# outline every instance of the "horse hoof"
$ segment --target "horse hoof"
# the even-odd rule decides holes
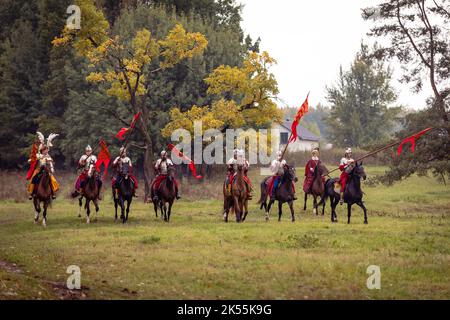
[[[367,225],[368,225],[368,221],[365,221],[364,224]]]
[[[45,229],[47,227],[45,218],[42,222],[42,225]]]

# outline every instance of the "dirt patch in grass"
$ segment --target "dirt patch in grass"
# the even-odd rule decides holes
[[[22,269],[17,266],[16,264],[7,262],[2,260],[0,260],[0,268],[8,272],[13,273],[19,274],[23,273]]]

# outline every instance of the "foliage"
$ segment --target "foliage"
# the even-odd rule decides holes
[[[396,95],[390,83],[391,77],[391,70],[371,57],[367,46],[362,44],[361,49],[351,66],[350,71],[344,72],[341,67],[338,83],[335,87],[327,88],[328,94],[328,100],[331,105],[331,111],[325,122],[329,125],[330,140],[339,147],[362,147],[373,142],[385,139],[391,132],[395,115],[399,110],[389,106],[396,101]]]

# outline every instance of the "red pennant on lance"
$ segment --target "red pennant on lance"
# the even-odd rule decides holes
[[[309,108],[309,103],[308,101],[309,97],[309,93],[305,101],[299,110],[296,116],[291,128],[292,134],[292,136],[289,142],[290,144],[298,139],[298,135],[297,128],[300,122],[300,121],[307,112],[308,114]]]
[[[138,121],[142,114],[142,112],[139,112],[139,113],[135,115],[131,124],[130,129],[134,129],[136,125],[137,121]]]
[[[428,132],[432,130],[432,128],[428,128],[412,136],[407,138],[402,142],[398,148],[397,152],[398,156],[400,156],[403,150],[403,148],[406,144],[411,143],[411,147],[412,153],[415,153],[416,140]]]
[[[117,133],[116,138],[122,141],[125,140],[125,136],[129,131],[134,129],[136,125],[137,121],[138,121],[142,114],[142,112],[140,112],[134,116],[132,122],[130,126],[130,128],[123,128]]]
[[[196,168],[194,161],[190,159],[186,156],[180,151],[172,144],[169,144],[168,149],[170,151],[180,158],[185,160],[189,162],[189,168],[195,178],[195,179],[199,180],[203,178],[201,175],[197,175]]]
[[[30,154],[30,160],[31,160],[30,164],[30,168],[27,174],[27,178],[25,179],[29,180],[31,179],[34,172],[37,164],[37,160],[38,144],[36,143],[34,143]]]
[[[117,133],[116,138],[122,141],[126,139],[125,138],[126,133],[130,130],[127,128],[123,128]]]
[[[104,165],[105,179],[108,175],[108,168],[110,163],[110,159],[111,159],[110,153],[105,141],[101,140],[99,144],[100,146],[100,152],[99,152],[97,161],[96,165],[96,169],[99,173],[100,172],[100,168],[103,163]]]

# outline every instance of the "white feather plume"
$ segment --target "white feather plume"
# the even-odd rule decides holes
[[[41,144],[44,144],[45,140],[45,136],[40,132],[37,132],[37,136]]]
[[[47,147],[53,147],[52,141],[57,137],[60,135],[58,134],[51,133],[47,139]]]

